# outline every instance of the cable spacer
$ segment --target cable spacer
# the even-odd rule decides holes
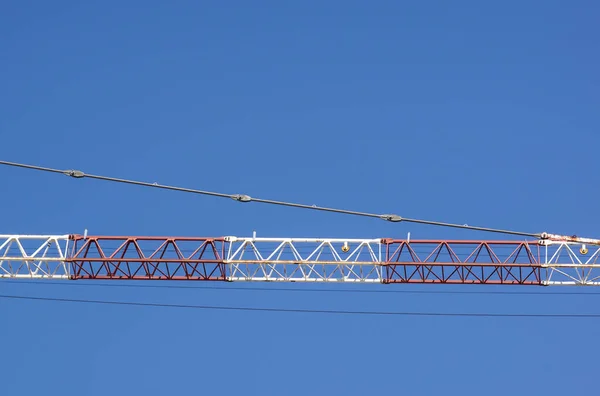
[[[250,196],[242,194],[234,194],[236,195],[232,195],[231,198],[237,201],[242,202],[248,202],[252,201],[252,198]]]
[[[381,219],[392,222],[400,222],[404,219],[402,217],[394,214],[385,214],[379,216]]]
[[[76,178],[81,178],[85,177],[85,173],[79,170],[68,170],[63,172],[65,175],[70,176]]]

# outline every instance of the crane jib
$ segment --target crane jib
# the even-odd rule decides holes
[[[564,241],[549,239],[516,241],[494,240],[410,240],[383,238],[363,239],[314,238],[201,237],[98,236],[72,234],[68,235],[0,235],[0,278],[147,280],[186,280],[240,282],[296,282],[369,283],[392,284],[397,283],[539,285],[600,285],[600,247],[584,241]]]

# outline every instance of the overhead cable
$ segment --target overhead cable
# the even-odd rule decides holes
[[[417,316],[450,317],[496,317],[529,318],[600,318],[600,314],[563,314],[501,313],[431,312],[409,312],[387,311],[358,311],[336,310],[308,309],[275,308],[259,307],[218,306],[206,305],[197,305],[177,304],[155,303],[133,302],[127,301],[114,301],[83,299],[40,297],[12,295],[0,295],[0,298],[22,300],[28,300],[48,302],[58,302],[128,306],[191,309],[232,311],[274,312],[281,313],[309,313],[326,314],[349,315],[392,316]]]
[[[107,283],[88,282],[84,280],[59,282],[60,281],[35,281],[4,279],[0,279],[6,284],[60,285],[71,286],[100,287],[135,288],[165,289],[202,290],[257,291],[266,291],[312,293],[318,292],[329,293],[354,293],[379,294],[383,293],[402,294],[418,294],[433,295],[437,294],[474,295],[534,295],[545,296],[566,295],[589,296],[599,296],[600,292],[567,291],[561,292],[521,291],[459,290],[426,290],[370,289],[339,289],[317,288],[296,288],[274,287],[252,287],[230,286],[208,285],[193,285],[189,286],[181,285],[149,284]]]
[[[480,231],[523,236],[538,238],[542,237],[544,233],[535,233],[523,232],[491,228],[449,223],[402,217],[395,214],[379,214],[318,206],[251,197],[245,194],[230,194],[186,188],[159,184],[98,175],[87,174],[80,170],[63,170],[33,165],[4,161],[0,161],[0,165],[4,165],[67,175],[74,178],[86,178],[155,188],[232,199],[236,201],[245,203],[252,202],[329,212],[350,215],[382,219],[391,222],[404,222]]]

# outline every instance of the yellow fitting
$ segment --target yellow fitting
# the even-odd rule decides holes
[[[344,242],[343,246],[342,246],[341,250],[346,253],[347,252],[351,249],[350,248],[347,242]]]

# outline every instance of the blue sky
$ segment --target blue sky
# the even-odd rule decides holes
[[[545,231],[599,237],[596,222],[598,118],[598,4],[590,1],[426,2],[277,2],[207,1],[145,2],[5,1],[0,5],[1,159],[216,191],[420,218],[536,232]],[[411,395],[445,393],[504,395],[508,389],[552,395],[590,393],[596,371],[590,347],[600,328],[598,320],[564,319],[366,317],[301,314],[204,311],[1,300],[3,352],[0,367],[4,394],[104,395],[108,393],[176,394],[375,394],[401,391]],[[484,234],[260,205],[84,180],[3,167],[2,234],[81,233],[119,235],[242,235],[322,237],[403,238],[498,238]],[[195,304],[331,309],[457,312],[597,313],[598,296],[319,293],[227,290],[132,288],[27,284],[2,281],[3,294]],[[517,290],[511,287],[397,286],[398,290]]]

